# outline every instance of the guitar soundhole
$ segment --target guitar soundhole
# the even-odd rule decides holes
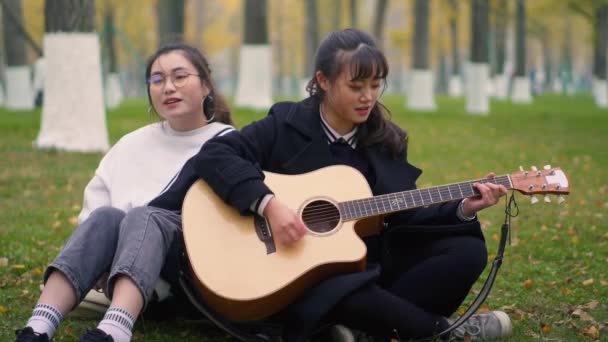
[[[337,207],[332,203],[325,200],[316,200],[307,204],[302,211],[302,219],[304,224],[312,231],[319,234],[328,233],[338,226],[340,219],[340,213]]]

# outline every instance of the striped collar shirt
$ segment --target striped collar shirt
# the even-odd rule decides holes
[[[321,125],[326,137],[329,145],[335,142],[344,142],[351,146],[354,150],[356,148],[358,139],[358,128],[356,125],[353,130],[344,135],[341,135],[334,130],[320,113],[321,121]]]

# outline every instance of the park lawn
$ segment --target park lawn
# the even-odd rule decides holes
[[[464,113],[464,99],[437,98],[438,112],[420,113],[405,110],[403,98],[386,96],[385,102],[392,111],[393,119],[410,133],[409,161],[425,171],[417,183],[420,188],[484,177],[489,170],[499,175],[517,171],[520,165],[526,168],[548,164],[563,168],[570,177],[571,193],[564,204],[541,202],[533,206],[522,194],[515,195],[520,211],[512,223],[511,242],[494,288],[483,308],[487,310],[502,309],[510,314],[514,324],[514,341],[543,339],[569,341],[574,340],[604,340],[608,333],[605,327],[608,322],[608,171],[608,111],[596,109],[591,97],[544,96],[535,98],[533,105],[515,105],[505,101],[492,101],[490,116],[475,116]],[[72,231],[81,205],[83,190],[102,155],[34,150],[31,145],[38,132],[40,111],[10,112],[0,109],[0,341],[13,341],[15,329],[24,325],[39,294],[38,288],[45,267],[56,255]],[[153,322],[144,319],[136,325],[134,340],[157,341],[215,341],[228,340],[224,335],[199,322],[185,321]],[[146,112],[147,106],[143,100],[127,101],[119,108],[108,113],[108,125],[112,143],[127,132],[154,120]],[[504,208],[502,203],[479,214],[492,259],[496,252]],[[62,323],[55,341],[73,341],[88,328],[96,326],[94,320],[68,319]],[[265,113],[237,109],[234,114],[238,127],[262,117]],[[481,280],[473,290],[468,303],[482,286]]]

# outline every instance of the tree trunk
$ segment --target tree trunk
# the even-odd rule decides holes
[[[93,31],[95,14],[94,0],[65,0],[61,1],[47,0],[45,4],[45,29],[44,44],[46,71],[44,82],[44,101],[40,131],[35,142],[37,147],[73,151],[105,151],[109,146],[103,99],[101,75],[100,48],[97,33]]]
[[[318,21],[317,0],[306,0],[305,5],[305,44],[305,57],[304,78],[308,78],[312,76],[314,71],[314,59],[316,50],[319,44],[319,26]]]
[[[495,74],[504,74],[504,68],[506,52],[505,53],[506,41],[506,35],[508,20],[508,15],[507,0],[498,0],[496,9],[495,10],[495,45],[496,53]]]
[[[320,41],[319,32],[318,13],[317,4],[317,0],[305,0],[305,35],[304,40],[305,44],[304,48],[305,54],[303,75],[299,86],[300,92],[298,95],[305,99],[309,95],[306,90],[306,87],[309,81],[315,72],[314,67],[314,63],[315,53]]]
[[[472,38],[470,55],[471,62],[476,63],[489,63],[489,58],[488,32],[489,30],[489,5],[488,0],[472,0],[471,30]]]
[[[237,106],[248,107],[259,109],[266,109],[272,104],[272,69],[271,65],[272,61],[271,50],[268,40],[267,15],[267,0],[245,0],[244,13],[243,37],[244,41],[240,52],[240,56],[237,91],[236,90],[235,102]]]
[[[350,0],[350,17],[351,27],[355,28],[358,27],[358,1],[356,0]]]
[[[160,44],[177,41],[183,41],[184,35],[184,0],[158,0],[157,7],[158,28],[159,40]]]
[[[449,3],[451,10],[449,21],[451,48],[451,76],[449,82],[449,95],[456,97],[462,95],[462,82],[460,74],[460,55],[458,39],[458,23],[459,11],[458,0],[449,0]]]
[[[508,79],[504,69],[506,60],[506,46],[507,36],[508,14],[508,5],[507,0],[498,0],[496,7],[494,10],[495,26],[494,30],[495,34],[495,42],[494,46],[495,52],[494,75],[494,95],[500,99],[505,99],[508,95]]]
[[[434,99],[433,88],[433,74],[429,67],[429,17],[430,9],[428,0],[416,0],[414,14],[413,61],[413,69],[411,73],[408,101],[408,107],[414,110],[427,111],[434,111],[436,107]]]
[[[526,76],[526,30],[525,7],[524,0],[517,0],[516,13],[516,56],[515,75],[521,77]]]
[[[554,60],[552,54],[552,50],[550,44],[549,33],[547,28],[544,28],[542,34],[542,40],[541,44],[543,53],[544,74],[544,78],[542,86],[542,90],[545,92],[551,92],[554,79]]]
[[[458,5],[458,0],[448,0],[451,8],[451,13],[449,21],[452,58],[452,75],[459,75],[460,73],[459,53],[458,34],[458,14],[459,10]]]
[[[597,9],[595,14],[594,53],[593,73],[595,77],[602,80],[606,80],[607,76],[607,64],[608,38],[608,5],[603,5]]]
[[[334,1],[333,2],[333,23],[332,27],[335,32],[341,28],[342,16],[342,0],[336,0]]]
[[[383,47],[384,22],[385,22],[386,12],[388,1],[386,0],[377,0],[373,26],[373,33],[376,38],[377,42],[379,46]]]
[[[574,92],[572,72],[572,36],[571,17],[569,13],[566,13],[566,24],[564,25],[563,42],[561,54],[560,66],[559,75],[559,81],[560,91],[564,94],[571,94]]]
[[[47,0],[45,3],[45,32],[49,33],[56,32],[93,32],[95,27],[95,2],[92,0],[63,0],[59,1]]]
[[[428,0],[416,0],[415,3],[414,17],[413,48],[413,69],[428,69],[429,65],[428,53],[429,47],[429,13],[430,9]]]
[[[4,0],[7,8],[5,10],[4,17],[2,21],[4,34],[4,43],[6,50],[6,63],[8,67],[27,65],[26,56],[26,44],[25,40],[20,33],[17,25],[18,24],[9,19],[8,10],[13,15],[15,20],[22,22],[22,13],[21,0]]]
[[[202,51],[204,51],[204,34],[206,27],[206,22],[207,14],[211,8],[211,7],[207,1],[200,0],[198,1],[194,1],[194,24],[195,34],[194,32],[195,40],[195,45]]]
[[[269,43],[268,38],[267,15],[267,0],[245,0],[244,44],[249,45],[265,45]]]
[[[121,85],[117,67],[115,41],[115,36],[116,30],[114,18],[114,10],[110,5],[106,10],[104,15],[105,47],[106,52],[105,54],[107,61],[107,72],[105,86],[105,103],[108,108],[115,108],[119,106],[123,98],[122,87]]]
[[[20,33],[19,26],[23,21],[22,14],[21,0],[4,0],[3,12],[4,16],[2,22],[5,49],[6,53],[6,108],[14,110],[28,110],[34,107],[33,91],[30,79],[30,69],[27,62],[26,53],[26,41]]]
[[[526,74],[526,23],[525,0],[517,0],[516,9],[516,52],[515,75],[512,98],[512,101],[516,103],[528,103],[532,102],[530,81]]]
[[[470,62],[468,66],[467,79],[466,108],[467,112],[474,114],[487,114],[489,110],[488,88],[489,68],[489,52],[488,39],[489,17],[489,4],[488,0],[471,0],[471,34],[472,38],[471,43],[470,58]]]
[[[109,73],[113,73],[117,72],[116,61],[115,38],[115,33],[114,16],[113,9],[110,8],[105,11],[104,17],[104,29],[105,33],[104,37],[105,43],[105,53],[107,60],[107,70]]]
[[[596,10],[595,16],[594,49],[594,61],[593,65],[594,83],[594,94],[596,104],[601,108],[608,108],[608,89],[607,70],[608,28],[608,5],[601,5]]]

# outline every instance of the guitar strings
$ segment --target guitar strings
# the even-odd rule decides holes
[[[397,199],[397,195],[393,194],[387,194],[372,198],[355,200],[342,202],[337,207],[332,203],[322,203],[307,207],[302,215],[303,220],[309,225],[334,222],[344,216],[350,216],[350,214],[344,215],[344,210],[340,211],[340,206],[345,207],[341,204],[349,204],[353,205],[357,204],[376,205],[376,210],[370,207],[369,214],[377,214],[383,211],[387,211],[386,204],[386,200]],[[442,197],[441,194],[451,195],[450,187],[454,185],[447,185],[443,186],[410,191],[417,192],[420,200],[416,201],[410,192],[410,196],[415,207],[424,205],[426,200],[434,201],[433,196],[430,191],[434,190],[439,193],[440,201]],[[474,182],[486,183],[490,182],[507,186],[510,186],[508,176],[499,176],[492,179],[487,178],[463,183],[457,183],[460,192],[462,193],[460,186],[468,183],[471,187]],[[368,210],[359,210],[363,217],[368,215]],[[423,195],[422,191],[428,191],[428,197]],[[405,194],[402,194],[406,203],[408,202],[405,198]],[[388,203],[389,208],[392,210],[392,206]],[[381,211],[380,204],[383,208]],[[419,206],[417,201],[421,203]],[[357,210],[355,209],[355,215]]]

